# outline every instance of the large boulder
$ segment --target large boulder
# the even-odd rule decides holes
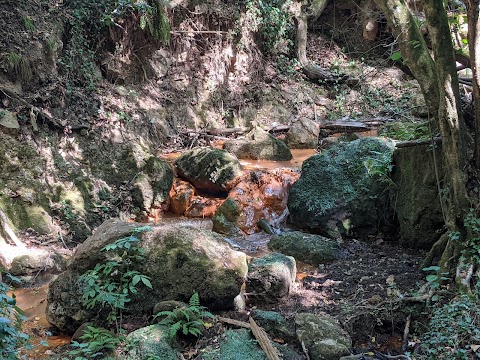
[[[295,335],[284,316],[277,312],[273,311],[269,311],[254,309],[251,313],[252,318],[255,320],[257,324],[263,328],[272,338],[279,338],[284,340],[290,342],[295,340]]]
[[[287,161],[292,159],[292,155],[289,148],[287,146],[283,141],[276,138],[258,126],[255,126],[250,132],[246,134],[244,139],[229,140],[224,143],[224,149],[231,153],[235,154],[239,159],[250,159],[280,161]]]
[[[288,202],[291,223],[300,228],[310,230],[331,237],[340,237],[344,235],[352,235],[363,237],[377,232],[386,215],[388,207],[388,191],[391,181],[388,177],[394,145],[392,141],[376,138],[364,138],[346,143],[341,143],[317,155],[313,155],[303,163],[301,178],[295,183],[290,192]]]
[[[200,147],[187,151],[178,158],[175,163],[179,176],[191,183],[199,190],[211,193],[221,193],[228,192],[231,187],[231,181],[241,174],[241,166],[237,158],[224,150],[204,147]]]
[[[241,231],[247,234],[252,234],[260,231],[258,224],[261,220],[273,225],[277,225],[285,219],[288,213],[287,204],[289,190],[299,177],[298,173],[291,169],[282,168],[280,169],[265,171],[251,171],[241,176],[235,181],[235,185],[229,193],[227,201],[221,206],[217,210],[212,220],[214,223],[214,229],[219,232],[230,235],[235,235]]]
[[[246,254],[232,250],[222,237],[208,230],[201,229],[197,227],[181,226],[174,224],[166,224],[152,227],[153,231],[136,235],[141,238],[139,245],[145,252],[145,258],[139,263],[132,263],[131,268],[150,277],[153,290],[140,286],[137,293],[128,304],[128,311],[137,315],[150,315],[155,304],[162,300],[176,300],[187,301],[194,292],[198,292],[202,303],[208,304],[209,309],[222,309],[233,308],[235,296],[239,293],[247,272]],[[67,270],[50,284],[48,296],[47,319],[50,323],[65,331],[74,331],[80,324],[104,315],[98,308],[88,309],[82,305],[83,286],[79,282],[79,276],[101,263],[111,260],[113,255],[101,249],[119,239],[130,235],[140,224],[128,223],[117,220],[108,220],[99,227],[94,234],[78,247]]]
[[[300,343],[303,343],[308,351],[311,360],[338,360],[341,356],[345,356],[351,354],[352,342],[347,332],[342,329],[335,321],[332,317],[324,314],[323,315],[308,313],[300,313],[296,315],[295,321],[297,338]]]
[[[416,146],[396,149],[394,155],[394,166],[391,177],[397,186],[391,190],[391,199],[399,221],[400,243],[406,247],[429,249],[438,239],[441,234],[440,230],[444,224],[438,192],[433,151],[429,145]],[[437,158],[437,168],[441,171],[441,163]],[[440,150],[436,150],[440,158]]]
[[[301,118],[293,123],[289,131],[287,132],[285,140],[286,143],[290,149],[315,149],[318,145],[318,139],[320,131],[320,125],[316,122],[307,118]]]
[[[268,254],[260,258],[253,259],[250,263],[248,269],[248,274],[246,282],[246,292],[254,294],[254,299],[269,303],[274,303],[288,295],[296,279],[296,263],[295,258],[281,254],[275,253],[273,254]]]
[[[336,259],[340,251],[340,247],[336,241],[324,237],[320,235],[308,234],[298,231],[292,231],[273,236],[269,242],[268,247],[273,250],[287,255],[292,256],[300,261],[317,266],[320,264],[328,263]]]
[[[173,170],[168,163],[169,162],[153,156],[148,158],[140,173],[136,176],[134,188],[132,196],[136,205],[141,209],[150,212],[154,208],[167,210],[169,205],[169,193],[173,183],[174,177]]]

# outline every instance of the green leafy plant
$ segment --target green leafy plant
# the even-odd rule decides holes
[[[386,126],[385,130],[382,133],[382,135],[389,137],[393,139],[402,141],[419,140],[428,140],[431,136],[431,132],[429,128],[428,123],[424,122],[396,122]]]
[[[480,343],[480,303],[477,295],[473,298],[463,295],[433,310],[433,313],[428,325],[428,329],[423,335],[421,339],[421,352],[416,358],[422,360],[465,360],[479,358],[478,354],[474,350]]]
[[[448,275],[448,272],[440,272],[439,274],[440,267],[438,266],[432,266],[428,267],[421,269],[426,272],[433,272],[426,276],[426,277],[427,284],[426,285],[428,289],[430,289],[434,290],[440,287],[440,285],[450,278],[445,275]],[[440,295],[436,294],[432,296],[431,300],[433,301],[437,301],[439,300],[439,296]]]
[[[156,314],[155,318],[160,317],[164,317],[160,322],[160,324],[167,325],[169,326],[169,335],[170,339],[175,338],[179,332],[185,336],[192,335],[196,337],[200,336],[205,328],[205,319],[210,318],[215,318],[215,316],[209,312],[208,312],[206,307],[200,305],[199,296],[196,291],[190,298],[188,306],[175,309],[172,311],[163,311]]]
[[[75,356],[75,360],[87,360],[91,359],[104,358],[106,354],[116,349],[116,348],[122,340],[122,338],[105,329],[91,326],[88,326],[84,333],[80,338],[83,342],[72,341],[71,346],[75,348],[75,349],[69,352],[70,355]]]
[[[390,177],[390,174],[393,168],[391,157],[391,152],[385,152],[371,151],[372,155],[376,155],[374,157],[368,158],[364,161],[364,165],[366,169],[369,176],[378,177],[379,181],[384,182],[390,185],[396,186]]]
[[[28,342],[30,337],[21,331],[22,322],[26,320],[21,310],[16,304],[15,295],[10,296],[6,293],[12,289],[4,283],[0,281],[0,358],[6,360],[14,360],[18,359],[18,350],[23,347],[32,349],[32,347]],[[11,282],[19,282],[21,281],[17,278],[7,273],[5,275]]]
[[[79,277],[79,281],[83,286],[82,302],[88,309],[92,309],[97,306],[106,307],[110,310],[106,320],[111,324],[115,323],[117,334],[120,330],[122,313],[126,306],[131,300],[132,295],[138,294],[137,286],[141,284],[146,287],[152,289],[152,286],[149,277],[137,271],[132,269],[133,265],[140,263],[145,258],[145,253],[143,249],[138,247],[139,239],[137,235],[143,232],[152,230],[150,226],[145,226],[134,229],[131,235],[117,240],[114,243],[106,245],[100,251],[113,253],[109,257],[113,259],[105,263],[97,264],[94,269],[89,270]]]

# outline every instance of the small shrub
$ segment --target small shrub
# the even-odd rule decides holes
[[[190,299],[187,307],[178,308],[172,311],[163,311],[156,314],[154,318],[161,317],[166,317],[160,321],[160,324],[167,325],[169,326],[169,338],[172,339],[176,337],[180,331],[184,336],[191,335],[196,337],[200,336],[205,327],[205,318],[214,318],[215,316],[209,312],[208,312],[206,307],[200,306],[199,297],[198,293],[196,291]]]

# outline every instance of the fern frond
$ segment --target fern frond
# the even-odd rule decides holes
[[[191,297],[189,301],[189,303],[190,307],[194,307],[199,308],[200,306],[199,296],[198,292],[195,292]]]

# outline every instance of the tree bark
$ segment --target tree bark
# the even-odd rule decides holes
[[[468,35],[470,58],[471,59],[470,66],[473,76],[473,93],[475,122],[475,139],[474,162],[476,169],[480,169],[480,72],[480,54],[478,53],[480,50],[480,21],[479,17],[480,9],[480,0],[466,0],[468,23]]]
[[[418,81],[425,99],[428,109],[431,114],[436,114],[439,107],[439,90],[437,84],[437,77],[433,60],[428,51],[427,45],[417,24],[418,20],[411,12],[404,0],[375,0],[377,5],[386,16],[387,20],[399,42],[401,52],[405,63],[410,69],[415,77]]]

